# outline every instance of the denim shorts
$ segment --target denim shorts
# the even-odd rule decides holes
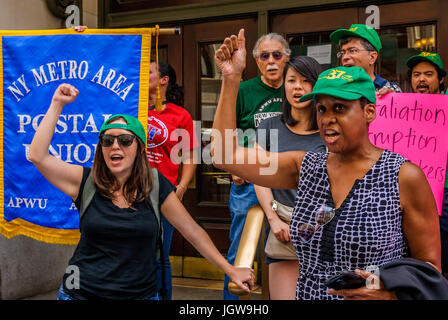
[[[77,299],[76,299],[64,292],[63,289],[62,285],[61,285],[58,292],[57,300],[79,300]]]
[[[74,298],[63,291],[63,289],[62,284],[58,292],[57,300],[80,300],[75,298]],[[159,297],[158,293],[156,293],[156,295],[152,297],[145,299],[138,299],[141,300],[160,300]]]
[[[268,264],[279,262],[285,261],[289,261],[288,260],[278,259],[272,258],[266,255],[264,256],[266,256],[265,263]]]

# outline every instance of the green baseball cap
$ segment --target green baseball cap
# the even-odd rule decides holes
[[[341,39],[347,37],[357,37],[362,38],[366,40],[379,52],[382,47],[381,41],[379,36],[375,29],[371,27],[364,24],[352,24],[349,29],[339,29],[331,33],[330,39],[333,43],[338,44]]]
[[[406,63],[409,68],[411,69],[419,63],[423,61],[425,61],[429,62],[439,69],[440,73],[442,73],[442,77],[446,75],[443,64],[442,60],[439,54],[435,53],[427,52],[422,52],[418,55],[416,55],[409,58]]]
[[[311,99],[315,100],[317,95],[328,95],[347,100],[356,100],[363,97],[372,103],[376,104],[376,95],[374,83],[370,77],[363,68],[359,67],[340,67],[326,70],[320,74],[313,88],[312,92],[301,97],[299,101],[302,102],[307,101]]]
[[[146,134],[145,130],[143,126],[138,119],[132,116],[123,114],[117,114],[112,116],[107,120],[103,124],[99,133],[99,137],[105,131],[109,129],[124,129],[130,131],[136,135],[143,143],[146,147]],[[110,123],[112,119],[116,118],[120,117],[125,118],[126,124],[118,123]]]

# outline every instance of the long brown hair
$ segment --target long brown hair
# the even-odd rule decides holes
[[[138,138],[134,140],[138,143],[136,157],[133,164],[132,171],[129,177],[122,187],[123,195],[127,202],[131,204],[135,202],[145,202],[150,203],[150,194],[153,184],[153,178],[151,169],[146,158],[145,147],[143,143]],[[98,193],[107,198],[112,200],[114,198],[113,193],[120,190],[120,184],[116,178],[109,169],[106,164],[101,147],[101,143],[99,142],[94,158],[92,169],[92,181],[94,184]],[[119,119],[124,119],[120,117],[115,117],[111,123]]]

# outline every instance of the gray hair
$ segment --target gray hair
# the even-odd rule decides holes
[[[258,48],[262,41],[267,40],[274,40],[280,42],[283,47],[283,52],[286,56],[290,56],[291,52],[288,42],[284,39],[284,37],[279,34],[275,33],[270,33],[262,36],[256,42],[252,52],[255,59],[257,59],[259,56]]]

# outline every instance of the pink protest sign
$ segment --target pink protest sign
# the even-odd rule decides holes
[[[376,118],[369,127],[369,136],[372,143],[378,147],[398,153],[411,161],[423,170],[435,196],[439,213],[441,212],[446,171],[448,148],[448,96],[442,95],[405,93],[389,93],[381,99],[377,99],[376,108]]]

